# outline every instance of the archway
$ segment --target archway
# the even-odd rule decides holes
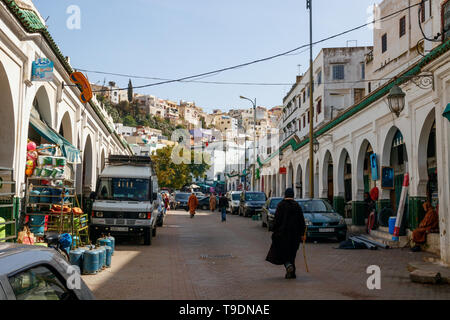
[[[277,196],[277,176],[278,175],[274,174],[272,176],[272,196]]]
[[[305,168],[305,176],[304,174],[305,179],[303,185],[304,186],[303,190],[304,192],[303,197],[306,198],[310,198],[310,185],[309,181],[310,173],[310,161],[308,158]]]
[[[352,166],[351,159],[347,150],[343,149],[340,155],[338,165],[338,176],[337,180],[338,186],[338,195],[342,198],[343,204],[343,212],[345,217],[348,218],[352,217]]]
[[[2,147],[2,152],[0,152],[0,167],[13,168],[15,149],[15,136],[16,138],[15,129],[14,108],[10,84],[5,70],[0,62],[0,104],[2,112],[2,116],[0,118],[0,144]]]
[[[70,116],[68,112],[66,112],[63,117],[61,121],[59,132],[63,137],[71,143],[73,144],[73,135],[72,122]]]
[[[296,190],[296,197],[299,198],[303,198],[303,187],[302,176],[303,178],[302,168],[300,164],[299,164],[297,168],[296,177],[296,186],[295,184]]]
[[[322,169],[323,196],[327,198],[330,204],[333,204],[334,192],[333,167],[333,159],[331,154],[330,151],[327,151],[324,158]]]
[[[293,188],[294,190],[294,169],[292,163],[289,164],[288,173],[288,179],[286,187],[286,189],[289,188]]]
[[[357,166],[356,170],[357,184],[357,192],[359,199],[357,200],[363,200],[362,197],[363,194],[370,191],[374,187],[376,186],[376,181],[372,180],[371,175],[371,157],[374,152],[373,148],[369,141],[365,139],[362,143],[358,153]]]
[[[279,193],[280,196],[284,194],[286,187],[287,174],[281,174],[281,181]]]
[[[314,172],[314,198],[319,198],[319,166],[319,160],[317,160]]]
[[[93,192],[93,184],[92,186],[93,180],[93,158],[92,143],[90,135],[89,134],[86,140],[83,152],[83,193],[85,194],[89,194],[92,190]]]
[[[100,172],[102,172],[105,167],[105,151],[103,148],[101,155],[101,163]]]

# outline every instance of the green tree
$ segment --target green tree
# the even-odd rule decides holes
[[[123,123],[125,126],[136,127],[137,125],[136,120],[130,115],[128,115],[123,118]]]
[[[133,100],[133,87],[131,79],[129,79],[128,88],[128,100],[130,104]]]

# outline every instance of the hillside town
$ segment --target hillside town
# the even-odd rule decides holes
[[[450,103],[450,0],[382,0],[372,8],[375,18],[363,26],[374,25],[364,39],[342,41],[341,47],[326,42],[343,34],[313,41],[313,0],[306,0],[308,10],[302,13],[310,22],[309,45],[265,58],[189,77],[159,80],[148,85],[137,85],[143,76],[109,73],[102,82],[94,80],[93,72],[76,67],[60,48],[71,48],[66,43],[58,45],[45,18],[52,9],[38,0],[0,0],[0,259],[0,300],[91,299],[219,300],[400,299],[450,300]],[[295,74],[284,69],[278,70],[290,82],[196,82],[202,85],[238,86],[243,94],[230,101],[214,92],[214,107],[204,106],[197,99],[203,92],[194,90],[182,99],[175,88],[170,95],[157,94],[160,85],[188,86],[188,82],[255,64],[262,69],[265,61],[296,54],[305,47],[310,53],[309,65]],[[74,266],[82,287],[72,288],[63,282]],[[280,102],[258,97],[275,86]],[[250,96],[250,85],[260,91]]]

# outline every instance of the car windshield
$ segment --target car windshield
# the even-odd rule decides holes
[[[234,201],[240,200],[240,194],[238,193],[234,193],[236,194],[232,194],[232,200],[236,200]]]
[[[100,182],[100,186],[98,189],[97,199],[101,200],[134,201],[149,201],[149,185],[150,187],[149,179],[125,178],[102,178]]]
[[[306,201],[298,201],[304,212],[323,213],[334,212],[333,208],[332,207],[328,202],[321,200],[308,200]]]
[[[246,201],[266,201],[266,199],[264,193],[246,193],[245,198]]]
[[[191,194],[185,193],[179,193],[175,195],[175,200],[177,201],[184,200],[188,200],[190,195]]]
[[[272,209],[276,209],[278,205],[282,200],[282,198],[278,198],[276,199],[272,199],[270,202],[269,208]]]

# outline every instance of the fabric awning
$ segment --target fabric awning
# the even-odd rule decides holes
[[[43,137],[50,142],[60,147],[64,157],[66,158],[69,163],[76,164],[80,164],[81,160],[80,151],[62,136],[42,121],[31,114],[30,119],[30,125]]]
[[[443,116],[449,120],[450,122],[450,103],[449,103],[446,108],[443,114]]]

